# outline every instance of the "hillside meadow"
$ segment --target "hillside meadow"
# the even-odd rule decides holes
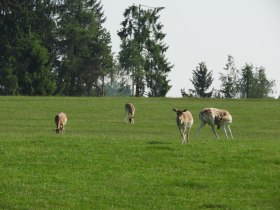
[[[280,100],[244,100],[168,98],[102,98],[68,97],[0,97],[0,209],[280,209],[280,134],[279,129],[280,119],[279,110]],[[209,126],[202,129],[199,135],[194,135],[195,129],[199,126],[198,113],[203,107],[215,107],[229,110],[233,117],[232,129],[234,140],[227,140],[220,129],[218,132],[222,140],[216,139]],[[194,124],[192,128],[190,141],[186,145],[181,145],[180,135],[175,122],[176,115],[171,108],[188,108],[194,116]],[[64,135],[55,135],[54,115],[62,110],[69,116]],[[135,125],[124,124],[124,106],[125,102],[131,102],[136,106]]]

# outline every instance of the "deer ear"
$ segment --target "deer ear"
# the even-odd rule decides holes
[[[185,109],[181,112],[186,112],[188,110],[186,109]]]
[[[174,112],[177,112],[177,109],[173,109]]]

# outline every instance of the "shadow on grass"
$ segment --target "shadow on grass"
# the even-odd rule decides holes
[[[168,144],[172,144],[170,143],[159,141],[148,141],[148,144],[155,145]]]
[[[276,159],[272,160],[271,162],[276,165],[280,165],[280,160]]]
[[[157,150],[163,150],[170,151],[174,151],[174,149],[168,146],[164,146],[160,145],[161,146],[151,146],[147,147],[148,149]]]
[[[212,204],[208,203],[210,204],[204,204],[201,206],[200,207],[200,208],[213,209],[231,209],[229,207],[223,204]]]
[[[174,183],[175,186],[179,187],[188,188],[196,190],[202,190],[207,188],[207,185],[203,183],[198,182],[189,180],[175,180]]]

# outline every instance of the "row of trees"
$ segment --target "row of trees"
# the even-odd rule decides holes
[[[148,96],[165,96],[171,87],[170,82],[167,77],[173,66],[166,57],[168,46],[164,43],[165,33],[162,32],[163,24],[159,22],[160,17],[159,13],[164,8],[152,8],[141,5],[128,7],[124,12],[124,19],[118,32],[121,41],[120,52],[115,57],[111,49],[111,35],[103,25],[106,20],[100,0],[0,0],[0,95],[47,95],[92,96],[117,95]],[[222,85],[221,90],[207,92],[213,81],[212,71],[208,71],[205,63],[200,63],[193,72],[192,82],[195,87],[187,93],[181,90],[183,96],[210,97],[245,98],[256,97],[260,98],[269,97],[275,82],[267,79],[264,68],[255,68],[250,64],[239,70],[235,67],[233,59],[230,55],[225,68],[225,73],[221,73],[220,78]]]
[[[113,58],[110,45],[110,34],[102,25],[105,19],[100,2],[93,0],[79,0],[75,1],[69,0],[47,0],[43,1],[39,0],[1,0],[0,11],[0,44],[1,48],[0,67],[0,88],[1,94],[24,95],[51,95],[55,94],[72,95],[92,95],[94,91],[101,95],[104,78],[111,69],[113,62]]]
[[[224,72],[220,73],[221,88],[218,90],[213,89],[209,90],[214,80],[212,74],[213,72],[208,70],[205,62],[199,63],[195,70],[192,71],[193,75],[191,81],[195,89],[190,89],[188,94],[185,89],[181,89],[181,93],[183,97],[193,97],[208,98],[212,97],[237,98],[268,98],[273,91],[273,87],[275,86],[275,81],[267,79],[264,67],[254,67],[253,65],[245,64],[245,66],[240,69],[236,68],[233,57],[229,54],[227,63],[224,69]]]
[[[161,30],[163,25],[158,22],[161,8],[144,8],[140,6],[131,6],[125,11],[121,29],[118,34],[122,42],[120,54],[115,59],[111,47],[111,40],[110,33],[102,26],[106,20],[100,0],[0,0],[0,7],[0,94],[5,95],[83,95],[104,96],[105,92],[115,95],[122,94],[141,96],[145,95],[154,96],[165,96],[171,86],[168,84],[167,75],[172,67],[165,57],[165,53],[168,48],[163,42],[165,35]]]

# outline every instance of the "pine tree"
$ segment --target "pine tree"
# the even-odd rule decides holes
[[[254,80],[253,71],[253,65],[245,64],[245,65],[241,70],[241,78],[239,80],[239,91],[242,99],[243,98],[252,98],[253,94],[252,95],[253,89]]]
[[[69,95],[93,95],[104,96],[104,79],[112,67],[113,63],[113,58],[110,45],[111,41],[110,35],[102,25],[105,20],[100,1],[92,0],[77,0],[79,1],[66,0],[59,8],[58,24],[60,57],[62,58],[61,64],[57,70],[58,89],[62,94]]]
[[[124,68],[131,77],[132,81],[132,91],[135,96],[142,96],[148,91],[148,96],[165,96],[171,87],[168,83],[167,76],[168,72],[170,72],[173,66],[169,63],[165,57],[165,54],[168,48],[163,42],[165,35],[162,31],[163,25],[157,21],[161,17],[157,14],[164,8],[150,8],[146,10],[141,5],[137,6],[134,5],[125,10],[124,15],[125,19],[122,23],[122,29],[117,33],[121,39],[121,50],[119,54],[119,62],[122,68]]]
[[[51,69],[54,57],[54,33],[55,25],[52,18],[53,10],[53,5],[52,1],[40,1],[24,0],[20,1],[14,0],[9,1],[1,1],[0,8],[0,49],[1,53],[0,60],[0,80],[1,94],[43,95],[54,94],[55,83]]]
[[[212,71],[208,71],[206,64],[203,62],[201,62],[192,73],[193,75],[192,79],[190,80],[194,86],[194,89],[190,90],[191,93],[201,98],[210,98],[212,95],[212,91],[208,92],[206,92],[210,87],[212,85],[213,79],[212,75]]]
[[[254,69],[254,65],[245,64],[245,65],[241,70],[241,76],[239,80],[239,88],[240,94],[242,98],[268,98],[269,94],[273,92],[273,88],[275,84],[275,80],[269,80],[266,78],[265,69],[264,67]]]
[[[256,80],[255,87],[255,97],[258,98],[268,98],[270,93],[273,93],[273,88],[275,85],[275,80],[268,80],[265,72],[265,68],[263,67],[259,67],[261,68],[256,68],[255,73],[255,82]]]

